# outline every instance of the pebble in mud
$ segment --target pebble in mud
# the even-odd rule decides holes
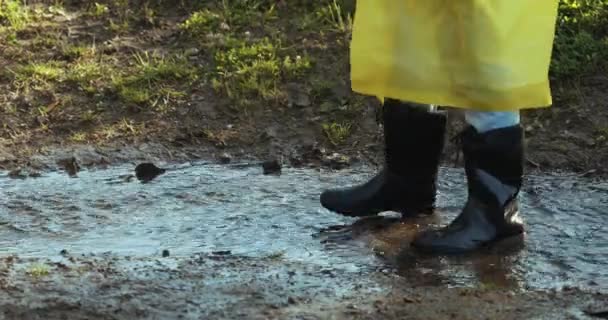
[[[266,161],[262,164],[264,176],[265,175],[270,175],[275,174],[277,175],[281,173],[282,168],[281,164],[278,159],[275,159]]]
[[[219,156],[219,160],[221,164],[228,164],[232,161],[232,157],[231,155],[227,153],[224,153]]]
[[[71,158],[66,158],[58,160],[57,164],[61,167],[67,172],[70,177],[77,177],[77,174],[80,170],[81,169],[76,158],[74,157],[69,157]]]
[[[27,177],[27,176],[23,171],[21,168],[19,168],[9,172],[8,175],[11,179],[26,179]]]
[[[42,176],[40,172],[28,170],[26,169],[18,168],[13,170],[8,173],[8,177],[12,179],[20,179],[22,180],[28,178],[38,178]]]
[[[166,172],[166,169],[159,168],[155,165],[151,163],[143,163],[136,166],[135,171],[137,179],[144,183],[151,181],[160,175]]]

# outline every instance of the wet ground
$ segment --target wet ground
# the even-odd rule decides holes
[[[457,213],[466,196],[461,170],[442,168],[438,216],[406,222],[392,215],[358,220],[333,215],[320,207],[317,197],[323,188],[364,181],[371,171],[364,168],[331,172],[308,169],[284,169],[282,175],[262,175],[262,167],[242,165],[219,166],[200,163],[179,165],[147,184],[127,177],[134,169],[128,165],[105,170],[80,172],[76,178],[61,172],[48,172],[37,178],[18,180],[0,176],[0,318],[50,319],[163,319],[182,318],[189,319],[276,318],[295,319],[360,318],[371,319],[416,318],[581,318],[606,316],[608,285],[608,182],[568,176],[529,176],[522,199],[528,230],[525,247],[507,252],[487,252],[465,257],[422,257],[408,248],[408,240],[421,228],[446,222]]]

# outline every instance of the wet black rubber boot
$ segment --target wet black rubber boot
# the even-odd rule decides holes
[[[324,191],[321,196],[321,205],[330,210],[348,216],[369,216],[388,211],[400,212],[404,215],[416,215],[422,213],[432,213],[435,204],[437,172],[445,139],[446,115],[442,113],[430,112],[421,107],[411,105],[394,100],[387,100],[384,105],[383,110],[385,145],[385,165],[382,171],[365,184],[344,189]]]
[[[461,135],[468,186],[468,199],[462,213],[448,226],[439,230],[426,231],[417,236],[412,245],[416,248],[424,252],[444,254],[453,254],[469,252],[508,239],[516,239],[516,243],[522,239],[524,230],[519,214],[518,202],[517,198],[522,185],[523,167],[523,132],[521,126],[514,126],[479,134],[472,126],[465,130]]]

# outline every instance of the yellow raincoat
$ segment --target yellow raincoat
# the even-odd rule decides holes
[[[351,46],[351,74],[353,90],[360,93],[421,103],[465,108],[486,111],[506,111],[549,106],[552,102],[548,77],[558,8],[558,0],[358,0]]]

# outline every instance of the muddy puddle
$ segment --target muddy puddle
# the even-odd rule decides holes
[[[440,287],[508,288],[515,290],[559,289],[565,287],[588,288],[604,292],[608,289],[608,182],[568,176],[530,176],[522,195],[522,209],[528,228],[525,247],[505,253],[488,252],[466,257],[421,257],[408,248],[408,240],[421,228],[446,222],[456,215],[466,196],[462,171],[445,167],[441,172],[438,216],[405,223],[390,213],[381,217],[359,220],[333,215],[320,207],[317,197],[323,188],[365,181],[372,170],[363,168],[331,172],[308,169],[284,169],[281,176],[263,175],[259,166],[188,165],[175,167],[148,184],[125,178],[134,168],[126,166],[99,171],[83,171],[74,179],[61,172],[49,172],[36,179],[14,180],[3,174],[0,181],[0,271],[5,297],[0,297],[0,306],[18,316],[33,305],[48,305],[48,291],[63,311],[86,304],[95,305],[93,313],[82,313],[82,318],[95,318],[95,312],[119,314],[118,307],[126,318],[144,316],[162,301],[180,312],[181,317],[234,317],[249,311],[241,306],[244,300],[251,306],[265,304],[271,310],[303,301],[337,299],[341,297],[382,293],[398,282],[407,286]],[[41,281],[46,285],[45,294],[27,295],[29,286],[39,287]],[[129,304],[123,302],[138,296],[140,301]],[[164,306],[155,315],[173,311]],[[44,317],[53,313],[46,308]],[[239,311],[229,308],[239,304]]]

